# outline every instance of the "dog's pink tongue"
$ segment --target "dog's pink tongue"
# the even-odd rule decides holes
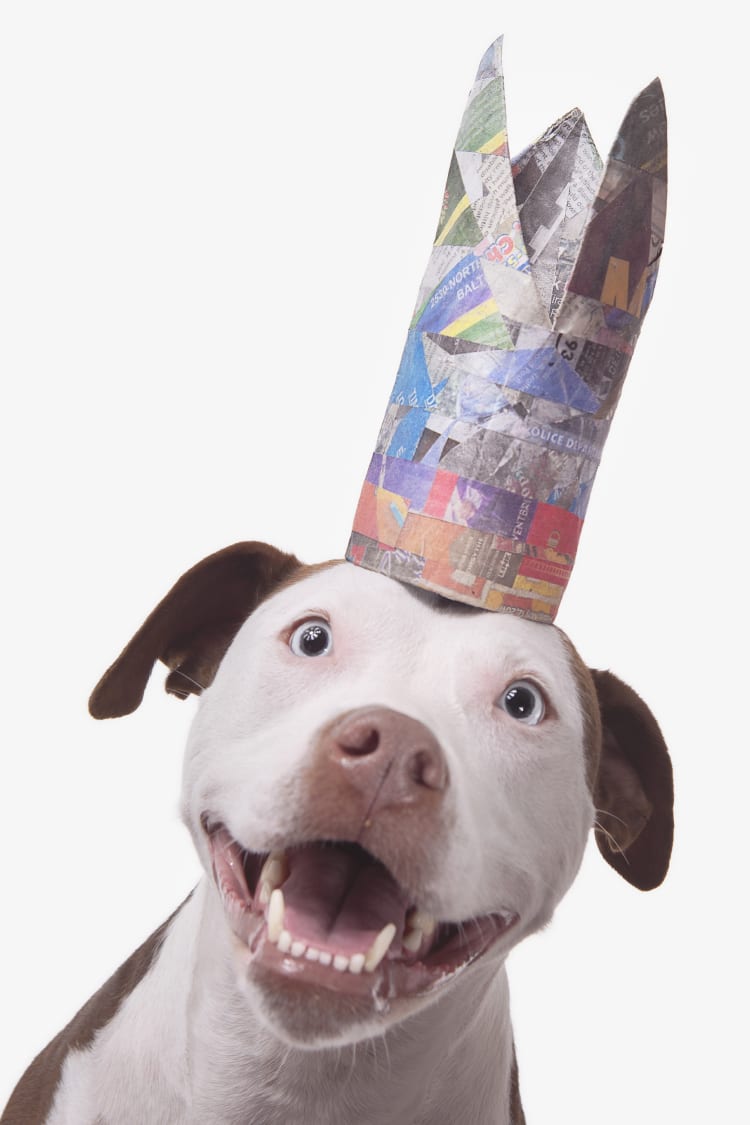
[[[381,864],[355,846],[322,844],[308,846],[289,853],[290,873],[283,885],[285,908],[285,927],[295,939],[322,950],[348,955],[367,951],[375,938],[388,923],[395,923],[398,938],[402,937],[408,900],[395,881]]]

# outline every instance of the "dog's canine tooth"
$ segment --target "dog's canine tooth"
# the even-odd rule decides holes
[[[285,908],[283,893],[281,889],[277,888],[271,892],[268,905],[267,914],[267,924],[269,940],[275,944],[278,943],[283,927]]]
[[[411,953],[417,953],[424,940],[430,941],[438,924],[434,917],[425,911],[415,907],[408,912],[406,919],[406,927],[402,942],[403,946]]]
[[[350,959],[344,955],[338,954],[333,957],[333,966],[337,971],[344,972],[348,969]]]
[[[289,870],[287,858],[285,852],[271,852],[264,865],[260,876],[271,884],[272,890],[280,886],[289,874]]]
[[[289,952],[291,950],[292,942],[292,937],[289,931],[286,930],[282,930],[280,935],[276,944],[280,952],[285,953]]]
[[[433,935],[437,926],[436,919],[430,914],[416,907],[410,910],[406,918],[406,923],[407,931],[414,929],[419,929],[428,941]]]
[[[284,852],[271,852],[267,858],[261,870],[259,878],[259,898],[261,905],[265,906],[269,902],[271,894],[275,889],[280,887],[288,875],[288,862]]]
[[[365,971],[372,972],[380,963],[385,956],[396,934],[396,927],[394,923],[388,923],[377,936],[370,947],[365,956],[364,967]]]
[[[422,943],[424,935],[422,930],[418,927],[412,927],[405,932],[402,941],[403,946],[411,953],[416,953],[419,949]]]
[[[355,953],[349,960],[349,964],[348,968],[350,972],[357,975],[361,973],[364,967],[365,961],[365,954],[361,953]]]

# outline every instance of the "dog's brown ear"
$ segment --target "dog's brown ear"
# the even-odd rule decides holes
[[[96,686],[89,700],[89,711],[97,719],[123,716],[137,710],[155,662],[160,660],[171,669],[165,685],[168,692],[184,699],[190,694],[198,694],[212,682],[221,659],[242,624],[262,600],[301,565],[295,557],[264,543],[241,542],[210,555],[184,574],[155,609]]]
[[[655,718],[647,706],[633,690],[609,672],[592,671],[602,719],[602,749],[594,795],[597,822],[595,833],[599,849],[609,864],[631,884],[642,890],[652,889],[662,882],[668,869],[673,837],[673,786],[672,769],[667,748]]]

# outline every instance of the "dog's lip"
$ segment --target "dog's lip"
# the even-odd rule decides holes
[[[486,953],[519,921],[517,913],[505,909],[457,922],[440,922],[421,912],[376,859],[348,841],[313,841],[290,848],[289,855],[323,847],[358,853],[357,861],[386,891],[385,898],[392,913],[384,929],[358,934],[337,931],[332,940],[303,940],[294,930],[294,914],[283,905],[283,887],[288,874],[279,870],[271,893],[284,913],[284,923],[271,922],[274,933],[269,933],[269,914],[274,911],[267,888],[261,887],[261,872],[268,872],[271,854],[280,864],[286,852],[250,852],[240,846],[222,823],[203,820],[209,844],[215,882],[220,892],[227,920],[248,967],[272,972],[305,986],[310,985],[349,995],[368,996],[379,1002],[425,993],[448,981]],[[285,929],[291,914],[291,930]]]

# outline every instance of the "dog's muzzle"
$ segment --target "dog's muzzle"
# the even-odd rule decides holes
[[[480,956],[517,921],[517,914],[505,909],[459,922],[437,919],[419,904],[419,890],[434,872],[438,842],[451,826],[446,799],[451,780],[443,751],[428,727],[410,717],[383,707],[369,707],[346,713],[324,729],[317,739],[302,787],[304,797],[299,815],[300,837],[266,852],[249,852],[234,838],[226,824],[208,814],[204,818],[215,879],[230,927],[256,963],[288,977],[349,994],[415,995],[434,987]]]

